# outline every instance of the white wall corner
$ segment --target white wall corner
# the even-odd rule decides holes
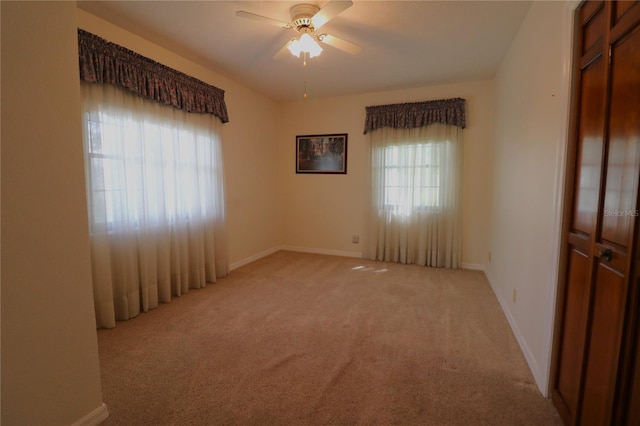
[[[91,412],[86,415],[82,418],[72,424],[72,426],[93,426],[98,425],[107,419],[109,415],[108,410],[106,404],[102,403],[101,405]]]
[[[231,272],[235,269],[239,268],[255,261],[268,256],[276,252],[281,250],[283,248],[276,246],[246,258],[230,264],[229,269]]]
[[[574,13],[581,0],[567,0],[563,12],[562,45],[562,67],[560,108],[563,113],[560,126],[563,131],[558,137],[554,183],[552,238],[550,250],[549,288],[545,329],[545,339],[548,349],[544,362],[547,386],[542,391],[545,396],[550,397],[551,372],[556,304],[560,266],[559,260],[561,252],[564,192],[566,177],[566,163],[569,139],[571,84],[573,57],[573,39]]]
[[[526,341],[510,311],[507,302],[500,294],[498,285],[488,269],[485,274],[496,297],[505,315],[515,337],[527,362],[537,386],[540,392],[546,396],[548,387],[548,376],[546,368],[541,368]]]

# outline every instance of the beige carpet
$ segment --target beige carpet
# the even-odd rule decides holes
[[[104,425],[561,425],[552,403],[539,393],[512,333],[483,273],[475,271],[456,271],[301,253],[279,252],[236,270],[216,283],[190,293],[128,322],[120,322],[115,329],[98,331],[104,398],[111,415]]]

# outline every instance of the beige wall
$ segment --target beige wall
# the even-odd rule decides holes
[[[1,258],[2,268],[2,422],[7,425],[69,425],[84,418],[96,421],[106,413],[102,401],[92,292],[80,117],[75,3],[1,2],[2,76],[2,176]]]
[[[276,140],[278,113],[277,103],[256,92],[249,89],[234,81],[203,66],[183,58],[179,55],[86,12],[78,9],[78,27],[215,86],[225,90],[225,98],[231,122],[223,125],[223,153],[225,173],[230,260],[233,264],[273,248],[281,244],[277,180],[278,172],[276,165],[278,160],[277,144]]]
[[[360,245],[351,244],[351,234],[362,235],[366,163],[364,156],[364,106],[373,104],[416,101],[460,96],[468,99],[469,127],[465,133],[465,169],[463,187],[463,262],[470,267],[483,267],[487,260],[488,246],[488,222],[493,122],[493,85],[491,81],[467,83],[345,97],[278,104],[232,80],[83,11],[78,9],[78,26],[158,61],[224,89],[231,121],[224,126],[223,138],[229,226],[230,256],[232,264],[238,265],[259,255],[281,247],[360,256]],[[348,172],[346,176],[295,175],[295,134],[349,132]]]
[[[496,77],[496,135],[490,245],[492,260],[487,269],[487,274],[518,339],[540,389],[543,393],[547,392],[557,270],[560,213],[559,206],[562,187],[567,114],[568,78],[566,71],[570,49],[570,5],[563,2],[534,2],[507,54]]]
[[[352,234],[359,234],[362,238],[367,167],[366,138],[363,134],[366,106],[459,97],[467,99],[468,127],[464,133],[464,143],[462,261],[465,266],[482,268],[487,260],[493,141],[494,114],[493,81],[480,81],[332,98],[300,100],[283,104],[281,111],[281,125],[279,130],[281,213],[284,224],[284,241],[287,246],[305,250],[360,256],[361,246],[351,242]],[[348,175],[304,175],[295,173],[295,135],[348,132]]]

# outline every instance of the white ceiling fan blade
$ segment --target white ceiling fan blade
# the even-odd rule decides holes
[[[326,34],[319,37],[320,41],[331,46],[343,51],[354,55],[359,53],[362,49],[361,47],[355,44],[331,35]]]
[[[280,27],[281,28],[287,29],[291,28],[291,24],[271,18],[260,15],[255,14],[245,11],[236,11],[237,16],[254,20],[259,21]]]
[[[294,39],[291,40],[285,44],[285,46],[281,49],[274,55],[273,59],[277,60],[286,57],[287,55],[291,55],[291,53],[288,48]]]
[[[332,0],[312,17],[312,22],[315,28],[318,29],[332,19],[353,5],[353,2],[349,0]]]

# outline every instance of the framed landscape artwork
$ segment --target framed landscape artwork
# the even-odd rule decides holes
[[[308,135],[296,136],[296,173],[303,174],[315,173],[316,174],[347,174],[347,146],[348,134],[344,133],[334,134]]]

